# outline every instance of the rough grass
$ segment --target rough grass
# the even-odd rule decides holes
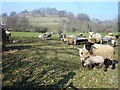
[[[3,76],[3,86],[6,87],[11,87],[16,88],[14,87],[29,88],[40,88],[42,89],[55,88],[59,89],[68,88],[76,89],[81,88],[118,88],[118,66],[117,64],[114,70],[109,67],[107,72],[104,72],[103,69],[99,69],[96,67],[91,70],[88,70],[88,69],[81,66],[79,58],[78,50],[75,48],[80,47],[82,46],[80,45],[75,45],[77,46],[71,45],[67,45],[63,44],[63,42],[56,40],[51,40],[43,41],[39,39],[34,37],[34,38],[27,37],[25,38],[13,37],[10,39],[17,39],[21,41],[21,43],[13,44],[12,43],[8,44],[7,45],[8,51],[5,51],[2,56],[3,73],[2,78]],[[116,54],[116,59],[119,60],[117,56],[118,54],[118,50]]]

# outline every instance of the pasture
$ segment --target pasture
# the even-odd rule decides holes
[[[48,88],[55,88],[59,89],[68,88],[76,89],[85,88],[118,88],[118,70],[119,68],[117,63],[115,69],[111,69],[111,65],[105,73],[102,68],[100,69],[96,67],[91,70],[85,67],[82,67],[80,61],[79,53],[77,49],[79,47],[80,49],[81,45],[66,45],[61,41],[58,40],[57,35],[58,34],[54,34],[51,39],[52,40],[47,40],[45,41],[38,38],[39,33],[38,33],[12,32],[12,35],[11,40],[17,40],[21,41],[15,44],[11,43],[7,44],[7,47],[8,51],[3,52],[2,57],[2,70],[3,76],[2,74],[3,80],[2,85],[3,87],[7,87],[34,88],[39,88],[48,90]],[[120,53],[118,53],[118,48],[116,48],[116,53],[115,57],[117,61],[118,59],[118,55],[120,55]],[[78,35],[78,32],[73,34]],[[104,33],[101,35],[105,35]],[[73,33],[68,33],[71,34]]]

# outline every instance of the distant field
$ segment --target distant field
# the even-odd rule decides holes
[[[39,26],[48,27],[49,29],[50,30],[55,31],[57,29],[58,30],[60,22],[60,21],[64,20],[68,20],[68,18],[64,17],[54,16],[40,17],[35,16],[37,17],[30,16],[27,16],[25,17],[29,20],[29,24],[34,26],[38,26],[39,28]]]
[[[34,21],[47,22],[51,21],[52,22],[57,22],[61,20],[62,19],[67,20],[67,18],[63,17],[57,17],[59,16],[55,17],[36,17],[28,16],[27,19],[28,17],[29,21]]]

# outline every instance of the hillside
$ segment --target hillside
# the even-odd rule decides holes
[[[43,17],[39,16],[35,17],[37,16],[29,16],[31,15],[25,17],[29,20],[29,24],[33,26],[40,27],[40,26],[44,27],[48,27],[50,30],[54,31],[59,29],[59,25],[62,20],[68,20],[68,18],[66,17],[52,16]]]
[[[115,18],[115,20],[108,20],[102,21],[98,19],[95,18],[91,19],[88,15],[84,13],[79,13],[81,14],[74,15],[74,13],[65,11],[66,10],[60,11],[55,8],[40,8],[38,9],[37,9],[30,11],[25,10],[18,13],[12,11],[9,16],[5,13],[2,14],[2,22],[6,23],[6,28],[13,31],[19,31],[36,32],[43,32],[50,31],[59,32],[57,31],[66,32],[89,32],[87,31],[91,30],[95,32],[109,32],[114,31],[114,32],[118,31],[117,24],[118,26],[118,22]]]

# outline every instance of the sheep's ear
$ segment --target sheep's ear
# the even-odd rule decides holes
[[[120,35],[118,34],[119,35],[115,35],[116,39],[118,39]]]

